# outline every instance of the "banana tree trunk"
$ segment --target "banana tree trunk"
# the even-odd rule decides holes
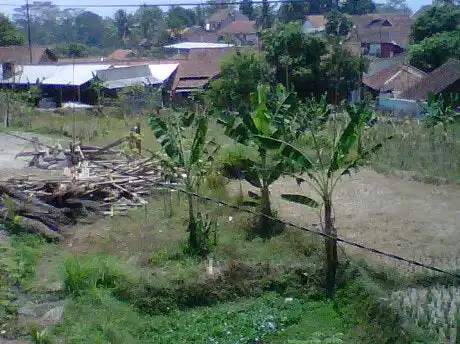
[[[192,195],[188,194],[188,198],[189,218],[188,230],[189,232],[189,250],[194,251],[198,249],[198,239],[197,235],[196,222],[194,210],[193,197]]]
[[[273,215],[271,209],[269,190],[269,186],[267,182],[263,180],[261,191],[261,207],[260,211],[264,216],[261,215],[259,226],[260,226],[260,231],[264,236],[268,237],[272,236],[273,226],[273,221],[266,217],[265,216],[271,216]]]
[[[330,199],[324,199],[324,218],[325,224],[324,229],[324,233],[329,236],[334,237],[332,238],[325,237],[326,263],[326,289],[329,296],[332,296],[334,292],[337,267],[338,263],[337,248],[337,242],[334,238],[336,237],[336,231],[333,224],[332,215],[332,203]]]

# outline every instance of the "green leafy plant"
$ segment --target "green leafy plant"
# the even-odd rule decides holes
[[[321,332],[315,332],[310,339],[306,340],[288,340],[288,344],[342,344],[343,340],[342,339],[343,335],[342,333],[338,333],[332,336],[329,336]]]
[[[40,330],[36,327],[31,328],[31,338],[33,343],[36,344],[50,344],[54,343],[54,342],[51,336],[46,329],[44,330]]]
[[[442,93],[438,96],[432,93],[429,93],[427,104],[424,108],[425,116],[424,120],[427,127],[432,128],[439,125],[442,127],[443,135],[444,142],[447,136],[448,127],[456,122],[460,121],[460,114],[455,112],[454,108],[454,104],[459,103],[460,97],[457,93],[443,98]]]
[[[178,118],[170,116],[164,119],[159,117],[154,114],[150,116],[149,124],[153,131],[156,138],[171,161],[177,168],[182,169],[185,173],[185,188],[188,193],[188,209],[189,217],[188,230],[189,234],[188,245],[186,249],[187,252],[199,256],[204,257],[213,249],[209,245],[208,235],[211,235],[210,225],[202,220],[201,214],[197,211],[192,193],[197,191],[204,176],[204,169],[207,162],[218,147],[211,141],[207,142],[208,122],[209,115],[208,110],[201,114],[191,113],[186,113]],[[193,126],[195,130],[192,143],[189,145],[184,134],[186,129]]]
[[[236,142],[256,150],[257,154],[253,156],[249,156],[237,162],[237,168],[242,176],[253,186],[259,189],[259,193],[249,192],[250,201],[246,202],[247,205],[257,206],[263,215],[258,218],[253,234],[268,238],[280,232],[280,225],[266,217],[272,217],[273,213],[271,208],[269,187],[278,179],[286,168],[286,160],[280,154],[271,154],[267,149],[256,137],[261,136],[275,138],[283,137],[289,132],[288,128],[289,118],[296,109],[295,95],[286,91],[282,85],[277,85],[276,96],[276,101],[270,105],[267,98],[268,86],[260,85],[257,90],[257,94],[253,94],[253,111],[249,113],[246,109],[242,109],[237,113],[226,114],[218,120],[225,128],[225,134]]]
[[[300,171],[307,173],[308,179],[297,178],[298,183],[307,182],[320,197],[320,202],[308,196],[296,194],[283,194],[282,198],[288,201],[305,205],[311,207],[318,207],[322,204],[324,217],[322,221],[323,231],[326,236],[325,240],[326,262],[326,288],[331,295],[334,291],[336,271],[338,266],[337,243],[335,239],[337,232],[334,225],[332,197],[335,187],[341,178],[355,170],[367,159],[382,147],[382,143],[373,144],[365,148],[360,138],[366,128],[374,123],[374,116],[367,103],[346,104],[346,111],[349,119],[340,128],[337,117],[332,119],[333,133],[333,141],[332,148],[325,153],[323,146],[317,139],[318,133],[315,124],[309,129],[312,139],[313,157],[309,156],[288,142],[265,135],[258,135],[257,139],[268,149],[276,150],[282,155],[300,168]]]

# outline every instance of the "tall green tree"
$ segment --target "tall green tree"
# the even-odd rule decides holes
[[[52,44],[56,43],[55,37],[55,33],[59,32],[59,26],[58,19],[61,12],[58,6],[49,1],[35,1],[29,5],[31,37],[33,43],[41,45]],[[22,5],[19,7],[14,9],[13,20],[24,35],[27,35],[28,30],[27,5]]]
[[[412,25],[411,32],[411,38],[413,43],[420,43],[422,40],[435,34],[450,31],[454,31],[460,27],[460,7],[447,5],[448,6],[433,6],[427,10],[419,17],[415,21]]]
[[[262,29],[266,29],[270,28],[273,24],[275,20],[275,15],[272,5],[271,7],[267,0],[262,0],[262,4],[256,7],[255,6],[256,18],[257,26]]]
[[[142,6],[135,12],[135,19],[139,34],[141,38],[146,40],[155,41],[160,37],[165,28],[164,18],[163,13],[159,7],[155,6]]]
[[[303,21],[307,12],[306,3],[297,1],[295,0],[283,2],[280,7],[278,13],[278,19],[283,22],[299,21]]]
[[[410,45],[408,51],[409,58],[412,65],[418,68],[429,72],[445,63],[450,58],[460,58],[460,29],[438,33],[424,39],[419,43]]]
[[[9,18],[4,15],[0,12],[0,46],[19,45],[23,44],[24,38],[18,31]]]
[[[362,56],[357,56],[344,49],[343,48],[342,44],[336,42],[332,47],[332,51],[322,64],[322,75],[325,81],[325,89],[332,95],[335,100],[336,105],[338,105],[340,100],[346,98],[353,91],[359,88],[361,84],[362,75],[367,72],[369,65],[368,57]]]
[[[84,11],[75,18],[76,37],[78,41],[89,46],[103,46],[105,34],[106,34],[106,26],[104,25],[103,18],[97,14],[89,11]]]
[[[253,5],[253,1],[251,0],[243,0],[241,4],[240,5],[239,9],[241,13],[247,16],[250,20],[254,20],[256,16],[255,13],[255,11]]]
[[[169,10],[167,14],[166,21],[167,27],[173,30],[177,30],[181,29],[195,25],[196,20],[195,16],[195,12],[191,9],[186,9],[180,6],[172,6]]]
[[[206,14],[205,11],[201,5],[199,5],[194,8],[195,13],[195,25],[200,26],[204,26]]]
[[[317,194],[320,200],[316,200],[309,195],[293,194],[282,194],[282,199],[310,207],[323,207],[322,226],[322,231],[325,235],[325,263],[326,277],[325,286],[330,296],[334,293],[336,274],[338,265],[337,242],[337,230],[334,224],[333,209],[333,195],[336,186],[343,176],[348,175],[382,147],[382,143],[372,144],[366,144],[362,137],[367,127],[374,122],[374,115],[366,103],[346,105],[347,120],[344,124],[338,118],[332,118],[331,121],[339,121],[333,125],[333,137],[328,148],[319,138],[324,128],[322,119],[312,120],[307,134],[311,139],[312,144],[307,153],[297,148],[290,143],[282,140],[264,135],[257,137],[265,147],[276,151],[297,166],[299,172],[306,172],[307,179],[297,178],[298,182],[307,182]]]
[[[411,14],[412,12],[410,8],[407,4],[406,0],[387,0],[386,3],[380,4],[376,4],[376,12],[387,13],[398,13]]]
[[[315,1],[310,1],[305,4],[306,8],[306,13],[307,15],[311,15],[324,14],[329,12],[334,9],[338,9],[337,2],[338,1],[332,0],[319,0]]]
[[[375,3],[371,0],[346,0],[342,6],[341,9],[343,12],[354,15],[360,15],[375,12],[376,8],[376,7]]]
[[[276,80],[290,88],[292,84],[296,92],[303,97],[308,96],[313,93],[315,94],[322,93],[319,80],[321,71],[320,67],[321,57],[327,53],[326,45],[324,41],[321,37],[314,35],[307,35],[301,32],[301,22],[290,22],[288,23],[279,23],[274,27],[268,30],[263,31],[262,36],[263,45],[265,50],[267,62],[276,70]]]
[[[343,14],[343,13],[338,10],[333,10],[328,13],[327,18],[326,33],[333,36],[340,37],[346,37],[353,25],[350,19]]]
[[[127,10],[120,9],[115,13],[114,18],[114,23],[117,33],[118,39],[123,42],[130,34],[131,32],[131,27],[132,23],[131,22],[130,17],[126,11]]]
[[[251,108],[251,95],[260,83],[273,83],[273,72],[264,60],[258,57],[256,53],[248,51],[243,51],[232,54],[221,61],[220,77],[212,82],[209,92],[214,104],[220,107],[238,109],[241,107]]]

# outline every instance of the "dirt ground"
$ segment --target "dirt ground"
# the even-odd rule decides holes
[[[33,150],[33,144],[29,142],[16,137],[11,136],[4,133],[0,132],[0,181],[10,178],[28,175],[31,176],[43,175],[50,172],[27,167],[32,157],[20,157],[16,158],[17,153]],[[13,134],[30,139],[37,137],[39,141],[48,144],[56,143],[56,141],[41,135],[29,133],[19,133],[13,132]]]
[[[435,186],[387,175],[380,174],[372,170],[362,170],[357,174],[345,177],[337,186],[334,196],[335,223],[338,230],[338,236],[373,247],[430,264],[435,264],[444,268],[454,270],[460,266],[460,187],[456,185]],[[307,184],[298,185],[293,178],[282,178],[271,187],[273,206],[280,217],[309,228],[318,229],[319,218],[318,211],[307,207],[282,200],[279,194],[286,193],[300,193],[318,199]],[[377,257],[365,252],[362,257],[367,259],[371,258],[395,264],[394,261]],[[237,183],[232,183],[231,187],[236,193],[239,187]],[[357,253],[357,249],[343,246],[349,252]],[[244,184],[245,189],[250,188],[249,184]]]
[[[413,181],[408,178],[380,174],[372,170],[363,169],[357,174],[344,178],[337,186],[334,197],[335,224],[341,237],[406,257],[437,265],[447,269],[455,269],[460,266],[460,187],[456,185],[436,186]],[[305,183],[299,188],[293,178],[282,178],[271,187],[273,206],[281,217],[313,229],[318,229],[319,216],[317,211],[306,207],[281,200],[280,193],[301,193],[316,197]],[[45,172],[26,167],[30,158],[15,158],[16,153],[31,149],[31,144],[10,136],[0,133],[0,179],[20,175],[30,174],[37,175]],[[238,192],[239,187],[237,182],[233,182],[228,186],[234,193]],[[367,253],[362,256],[367,259],[377,257]],[[38,135],[21,133],[21,136],[33,137]],[[51,142],[46,137],[39,137],[40,141]],[[250,189],[249,184],[244,183],[244,189]],[[356,249],[348,249],[349,252],[357,253]],[[68,243],[72,244],[72,238],[68,238]],[[82,236],[79,230],[77,235]]]

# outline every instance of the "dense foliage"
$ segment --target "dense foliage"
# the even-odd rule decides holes
[[[18,32],[16,28],[6,16],[0,13],[0,46],[18,45],[22,44],[24,40],[22,35]]]
[[[337,10],[332,10],[327,16],[326,33],[330,35],[341,37],[346,37],[353,25],[350,19],[341,12]]]
[[[419,43],[426,38],[438,33],[453,31],[457,29],[460,24],[460,8],[453,6],[439,6],[434,6],[423,12],[421,16],[416,19],[412,26],[411,38],[414,43]]]
[[[418,68],[430,71],[438,67],[444,63],[450,58],[460,58],[460,7],[446,4],[448,5],[436,5],[423,12],[421,16],[413,23],[411,37],[413,44],[409,46],[408,52],[411,64]]]
[[[307,96],[318,91],[319,87],[318,82],[321,73],[320,68],[321,57],[327,52],[325,40],[318,36],[302,34],[300,22],[291,22],[283,24],[277,24],[274,28],[267,30],[262,33],[262,38],[267,62],[276,69],[276,80],[284,85],[289,89],[292,85],[297,92],[303,96]]]
[[[454,31],[438,33],[423,39],[420,43],[411,45],[409,48],[410,61],[412,65],[418,68],[430,71],[440,66],[450,58],[460,58],[460,28]]]
[[[250,107],[251,103],[251,94],[257,87],[260,82],[269,84],[273,82],[273,72],[266,63],[253,52],[246,51],[242,51],[232,54],[221,61],[221,68],[220,77],[212,82],[211,81],[210,94],[211,98],[216,106],[220,107],[237,109],[241,106]]]

